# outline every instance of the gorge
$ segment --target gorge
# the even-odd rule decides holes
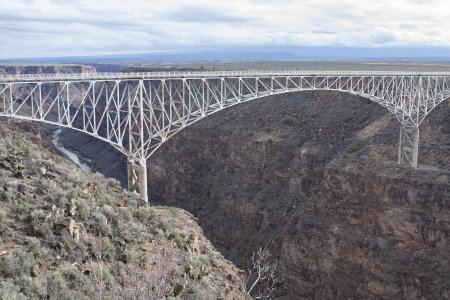
[[[165,143],[148,162],[150,203],[182,207],[197,217],[207,236],[224,255],[239,266],[245,268],[253,251],[261,245],[267,246],[278,259],[285,282],[278,294],[309,298],[404,298],[413,299],[450,297],[449,233],[450,229],[450,185],[448,177],[450,169],[449,144],[450,127],[445,122],[450,116],[448,105],[444,103],[435,110],[421,127],[420,165],[417,170],[397,165],[398,122],[379,106],[363,98],[336,92],[303,92],[268,97],[227,109],[190,126]],[[126,160],[109,146],[77,132],[63,130],[61,141],[66,147],[74,149],[98,164],[92,167],[125,183]]]

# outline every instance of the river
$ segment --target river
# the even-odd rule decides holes
[[[84,171],[87,172],[92,172],[91,168],[86,164],[82,162],[78,156],[78,155],[67,149],[59,142],[59,138],[61,133],[61,129],[57,129],[53,134],[53,137],[52,142],[56,148],[60,151],[76,164]]]

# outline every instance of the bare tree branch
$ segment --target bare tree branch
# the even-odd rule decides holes
[[[273,259],[272,255],[268,250],[261,247],[257,252],[252,254],[252,268],[249,270],[247,279],[246,284],[248,290],[246,296],[252,295],[256,299],[269,299],[278,284],[280,284],[284,280],[282,276],[277,273],[277,260]]]

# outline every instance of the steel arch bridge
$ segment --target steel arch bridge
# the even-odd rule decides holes
[[[128,157],[128,190],[139,193],[144,201],[148,201],[146,161],[166,140],[187,126],[211,114],[239,103],[271,95],[306,90],[331,90],[347,92],[367,98],[383,106],[396,116],[401,125],[398,156],[398,162],[409,161],[413,168],[417,167],[419,139],[419,126],[428,114],[440,103],[450,97],[450,73],[434,72],[423,73],[415,72],[346,72],[324,71],[270,71],[258,72],[243,71],[239,72],[181,72],[159,73],[119,73],[16,75],[0,77],[0,116],[39,121],[84,132],[110,144]]]

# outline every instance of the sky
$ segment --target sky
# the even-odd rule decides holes
[[[367,47],[371,48],[398,47],[450,47],[450,30],[447,23],[450,18],[450,0],[254,0],[79,0],[0,0],[0,58],[75,56],[144,53],[175,51],[202,51],[210,49],[249,47]]]

